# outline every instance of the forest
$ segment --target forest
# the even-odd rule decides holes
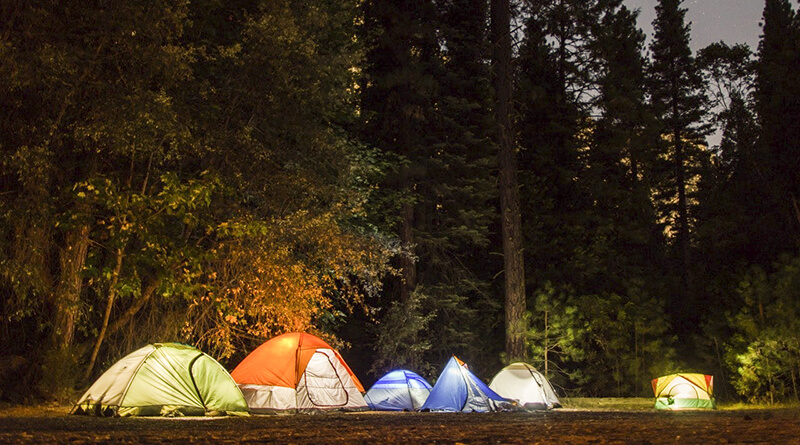
[[[195,345],[231,369],[261,342],[284,332],[309,331],[336,345],[365,384],[392,368],[405,367],[433,379],[453,353],[485,379],[509,362],[523,359],[544,372],[563,396],[652,397],[650,379],[679,370],[715,374],[719,398],[762,403],[800,401],[800,17],[790,0],[764,0],[759,48],[719,42],[693,53],[684,0],[659,0],[650,39],[637,26],[638,13],[619,0],[88,0],[81,2],[3,0],[0,9],[0,401],[68,400],[119,358],[148,343],[174,341]]]

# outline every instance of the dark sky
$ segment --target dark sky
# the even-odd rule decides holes
[[[696,51],[714,42],[723,41],[729,45],[740,43],[747,43],[755,53],[761,31],[759,25],[762,16],[764,5],[764,0],[684,0],[682,7],[687,9],[686,20],[691,22],[692,49]],[[632,9],[640,8],[639,25],[648,36],[648,44],[652,31],[652,22],[655,17],[655,7],[658,0],[624,0],[625,4]],[[797,11],[797,0],[792,0],[793,5]]]

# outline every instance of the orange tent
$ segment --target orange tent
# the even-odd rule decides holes
[[[239,385],[252,411],[275,411],[317,409],[361,409],[367,406],[361,394],[365,391],[362,385],[338,352],[318,337],[305,333],[288,333],[273,338],[261,345],[244,359],[230,374]]]

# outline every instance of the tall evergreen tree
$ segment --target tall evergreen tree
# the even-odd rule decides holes
[[[720,145],[712,148],[713,157],[707,168],[700,186],[703,204],[698,215],[698,261],[696,269],[706,282],[706,286],[738,282],[731,277],[743,266],[751,264],[767,264],[771,261],[762,254],[770,243],[764,240],[765,230],[771,230],[763,221],[763,204],[766,185],[759,174],[755,148],[759,132],[754,106],[754,64],[752,52],[746,45],[729,46],[721,42],[712,44],[700,51],[698,61],[709,83],[716,124],[722,133]]]
[[[494,68],[493,74],[495,94],[494,105],[499,174],[501,225],[502,231],[505,285],[505,296],[506,354],[509,359],[525,357],[524,334],[526,330],[525,313],[526,303],[523,246],[523,240],[517,172],[517,159],[515,134],[512,124],[512,82],[511,59],[512,52],[510,23],[511,19],[510,0],[491,0],[491,12],[492,56]]]
[[[650,47],[652,54],[652,64],[649,71],[649,93],[654,114],[658,120],[660,131],[659,141],[661,157],[665,161],[663,174],[658,183],[658,199],[660,215],[669,230],[674,236],[676,270],[681,282],[678,297],[671,303],[671,311],[676,316],[682,330],[692,331],[697,329],[700,312],[692,293],[692,281],[691,250],[693,231],[693,213],[694,201],[692,194],[696,187],[700,167],[707,155],[703,148],[709,125],[704,122],[706,102],[703,80],[690,49],[690,27],[685,21],[686,9],[680,7],[683,0],[660,0],[656,8],[657,16],[653,23],[654,29],[653,41]]]
[[[671,346],[665,335],[670,323],[663,311],[663,298],[667,296],[664,280],[658,274],[664,267],[664,237],[659,231],[651,195],[655,157],[652,134],[653,120],[646,103],[646,62],[643,55],[644,35],[636,26],[637,13],[630,11],[618,1],[607,2],[596,27],[593,31],[592,50],[598,66],[598,95],[593,105],[599,112],[585,158],[587,165],[584,178],[592,204],[587,211],[595,228],[592,240],[587,244],[588,258],[594,258],[589,284],[581,289],[583,293],[596,293],[604,300],[614,301],[626,311],[626,318],[619,323],[630,323],[628,330],[608,331],[613,340],[608,343],[621,347],[615,354],[629,355],[622,367],[602,355],[597,360],[605,363],[615,376],[616,387],[628,393],[645,394],[648,388],[639,385],[622,389],[630,378],[637,382],[650,373],[662,371],[669,361]]]
[[[385,311],[378,326],[378,360],[372,365],[375,372],[402,365],[426,372],[455,351],[463,355],[483,354],[488,358],[495,349],[485,336],[478,336],[479,327],[475,324],[477,307],[496,312],[489,299],[491,275],[489,248],[489,225],[494,216],[493,199],[496,194],[491,176],[489,103],[490,87],[488,75],[486,30],[488,9],[486,0],[454,0],[437,2],[402,2],[376,1],[366,3],[364,29],[368,42],[362,106],[365,142],[379,148],[387,158],[398,160],[398,169],[383,183],[386,199],[382,212],[391,216],[384,222],[406,247],[409,255],[396,263],[402,270],[402,279],[387,286],[384,300],[378,303]]]
[[[650,194],[655,153],[650,134],[653,122],[645,101],[645,76],[646,62],[643,55],[644,35],[636,26],[636,15],[618,2],[613,2],[598,22],[592,47],[598,64],[598,95],[593,104],[599,112],[586,159],[588,165],[585,180],[593,198],[592,212],[598,220],[599,238],[607,240],[607,250],[623,257],[614,263],[618,280],[644,279],[646,274],[660,268],[662,237],[658,235],[655,214]],[[620,292],[619,283],[611,289]]]
[[[494,329],[501,306],[495,302],[495,289],[490,283],[500,267],[493,252],[491,227],[496,221],[497,190],[494,175],[496,160],[491,114],[491,88],[489,60],[488,21],[489,6],[487,0],[447,0],[438,2],[443,64],[439,82],[439,99],[437,105],[436,139],[431,147],[430,180],[433,194],[427,198],[429,208],[426,229],[425,255],[420,256],[421,264],[427,264],[422,281],[434,300],[443,302],[441,308],[462,305],[475,312],[461,320],[473,323],[468,334],[452,328],[464,314],[458,311],[439,309],[432,325],[432,338],[443,339],[445,347],[433,347],[431,357],[437,363],[445,362],[455,344],[475,361],[484,363],[487,369],[496,364],[499,345]],[[441,331],[433,326],[448,327]]]
[[[574,288],[572,280],[584,277],[573,260],[584,236],[589,236],[582,221],[581,210],[586,202],[582,197],[581,186],[576,180],[580,175],[579,129],[584,122],[581,105],[575,90],[583,77],[568,55],[576,48],[570,46],[567,51],[566,42],[576,40],[573,35],[556,35],[575,28],[555,26],[554,16],[563,2],[537,1],[528,3],[525,13],[525,33],[515,62],[515,119],[520,149],[521,210],[525,227],[524,245],[527,285],[533,295],[529,338],[535,362],[543,360],[541,367],[551,373],[559,367],[559,356],[566,347],[565,340],[557,338],[560,324],[566,332],[571,328],[564,320],[573,320],[561,312],[571,307],[567,301],[571,293],[560,290]]]
[[[669,342],[661,340],[668,326],[658,297],[665,294],[662,280],[651,279],[655,271],[663,270],[663,238],[657,225],[650,194],[655,153],[650,142],[652,122],[645,103],[645,64],[642,53],[644,36],[636,27],[636,16],[618,1],[577,2],[563,1],[532,1],[518,60],[518,100],[520,139],[522,150],[527,259],[535,297],[531,334],[536,354],[546,353],[543,366],[559,369],[554,378],[563,385],[577,385],[585,391],[601,395],[611,385],[623,393],[644,393],[642,385],[626,386],[625,381],[666,368],[670,358]],[[586,363],[606,371],[587,373],[569,371],[586,367]],[[563,19],[566,10],[577,20],[567,23]],[[624,366],[618,358],[625,354]]]
[[[588,118],[591,105],[587,91],[597,86],[589,81],[596,75],[596,67],[590,50],[591,24],[598,21],[596,2],[581,2],[566,0],[538,0],[529,2],[526,11],[525,33],[517,60],[517,87],[516,102],[523,190],[523,219],[527,228],[525,232],[526,276],[533,289],[548,280],[560,282],[566,277],[576,278],[584,275],[571,261],[590,236],[585,210],[591,207],[590,198],[582,181],[585,165],[584,155],[591,124]]]
[[[408,305],[421,296],[415,293],[418,285],[417,252],[421,251],[415,231],[422,210],[421,203],[425,196],[421,187],[427,176],[429,133],[437,92],[435,76],[440,66],[439,49],[436,34],[436,11],[432,1],[417,2],[405,1],[373,0],[364,3],[365,24],[363,28],[367,47],[361,110],[363,119],[365,141],[398,161],[396,170],[390,173],[384,185],[390,193],[383,211],[390,217],[384,223],[389,231],[396,235],[407,251],[396,259],[401,276],[389,288],[390,300],[402,305]],[[398,354],[408,361],[407,365],[419,367],[421,363],[420,351]],[[409,332],[409,337],[402,341],[415,349],[417,342],[425,342],[414,332]],[[409,312],[401,308],[398,315]]]
[[[758,145],[758,168],[767,185],[765,198],[769,200],[769,212],[777,218],[768,224],[774,230],[770,238],[775,241],[763,240],[769,244],[774,255],[787,248],[792,251],[797,250],[800,230],[800,123],[800,86],[795,80],[800,64],[800,21],[789,0],[766,0],[763,15],[763,34],[759,44],[756,83],[756,104],[761,133]]]

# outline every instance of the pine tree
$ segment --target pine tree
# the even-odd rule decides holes
[[[387,286],[384,300],[378,304],[388,311],[378,327],[378,351],[390,351],[372,369],[377,372],[393,366],[409,366],[424,372],[453,353],[490,355],[491,348],[480,348],[492,342],[480,339],[475,308],[488,305],[490,288],[489,226],[494,216],[492,201],[495,195],[491,176],[489,103],[490,89],[486,59],[488,49],[486,37],[487,3],[482,0],[457,0],[437,2],[401,2],[375,1],[366,3],[364,31],[368,41],[367,62],[364,79],[362,109],[365,142],[380,149],[388,159],[397,159],[397,168],[382,183],[386,201],[380,212],[390,216],[382,223],[404,244],[409,255],[397,261],[403,276]],[[416,327],[416,333],[404,328],[402,339],[390,328],[400,325]]]
[[[757,221],[763,217],[763,207],[766,185],[759,174],[755,149],[759,131],[754,108],[754,68],[752,51],[745,45],[728,46],[722,42],[712,44],[700,51],[698,61],[709,83],[716,124],[723,130],[720,145],[712,149],[713,156],[707,167],[700,185],[701,201],[703,205],[699,208],[697,232],[699,260],[696,269],[706,283],[719,281],[719,285],[726,287],[724,283],[735,283],[730,274],[745,264],[768,264],[772,261],[763,255],[771,243],[764,238],[769,226]]]
[[[421,281],[438,307],[432,306],[437,314],[431,328],[431,338],[442,339],[442,344],[431,349],[430,360],[436,363],[444,362],[456,347],[475,361],[483,361],[488,368],[497,360],[498,342],[492,331],[499,311],[491,283],[498,266],[491,242],[491,226],[496,220],[495,146],[492,142],[490,68],[486,62],[490,52],[487,32],[488,4],[487,0],[450,0],[438,2],[440,36],[443,49],[443,62],[439,83],[436,124],[431,130],[437,137],[430,148],[429,177],[432,185],[426,198],[427,216],[423,234],[424,254],[419,257],[425,270],[420,272]],[[469,329],[452,329],[459,324],[470,323]],[[459,307],[470,310],[452,310]]]
[[[512,124],[512,110],[511,31],[510,27],[511,11],[509,0],[491,0],[491,10],[492,58],[494,67],[493,80],[495,91],[494,105],[496,133],[495,137],[498,147],[498,159],[500,198],[500,212],[503,247],[505,290],[506,355],[509,360],[525,357],[524,337],[526,330],[524,314],[526,305],[522,226],[518,185],[517,161],[515,134]]]
[[[692,194],[697,184],[699,169],[707,155],[703,148],[705,135],[708,131],[708,124],[704,123],[706,100],[703,81],[689,47],[690,27],[685,21],[686,9],[680,8],[682,0],[660,0],[656,8],[657,17],[653,23],[655,32],[651,46],[652,62],[649,72],[649,92],[653,111],[657,119],[660,130],[660,155],[664,162],[662,175],[657,185],[660,216],[674,237],[677,274],[681,281],[681,295],[672,302],[671,309],[682,329],[691,331],[697,329],[700,313],[696,303],[692,296],[691,265],[691,250],[693,231],[693,213],[694,201]]]
[[[770,237],[776,241],[772,246],[774,255],[787,248],[793,251],[797,249],[800,229],[800,144],[800,86],[795,80],[800,64],[800,20],[788,0],[766,0],[763,16],[763,34],[759,44],[756,83],[756,107],[761,128],[761,136],[758,143],[758,169],[767,184],[765,199],[769,200],[769,212],[778,217],[769,224],[774,231]]]
[[[602,16],[594,32],[595,38],[592,47],[599,66],[598,86],[599,94],[593,103],[599,113],[586,157],[588,165],[585,180],[592,196],[592,212],[597,220],[598,240],[605,239],[606,248],[619,258],[613,267],[617,271],[611,279],[620,280],[608,290],[622,292],[619,286],[627,279],[644,279],[642,275],[660,268],[662,238],[656,235],[655,213],[650,195],[654,157],[650,133],[653,122],[645,101],[645,72],[646,62],[643,55],[644,35],[636,26],[636,15],[616,1]],[[594,291],[602,289],[595,285]]]

